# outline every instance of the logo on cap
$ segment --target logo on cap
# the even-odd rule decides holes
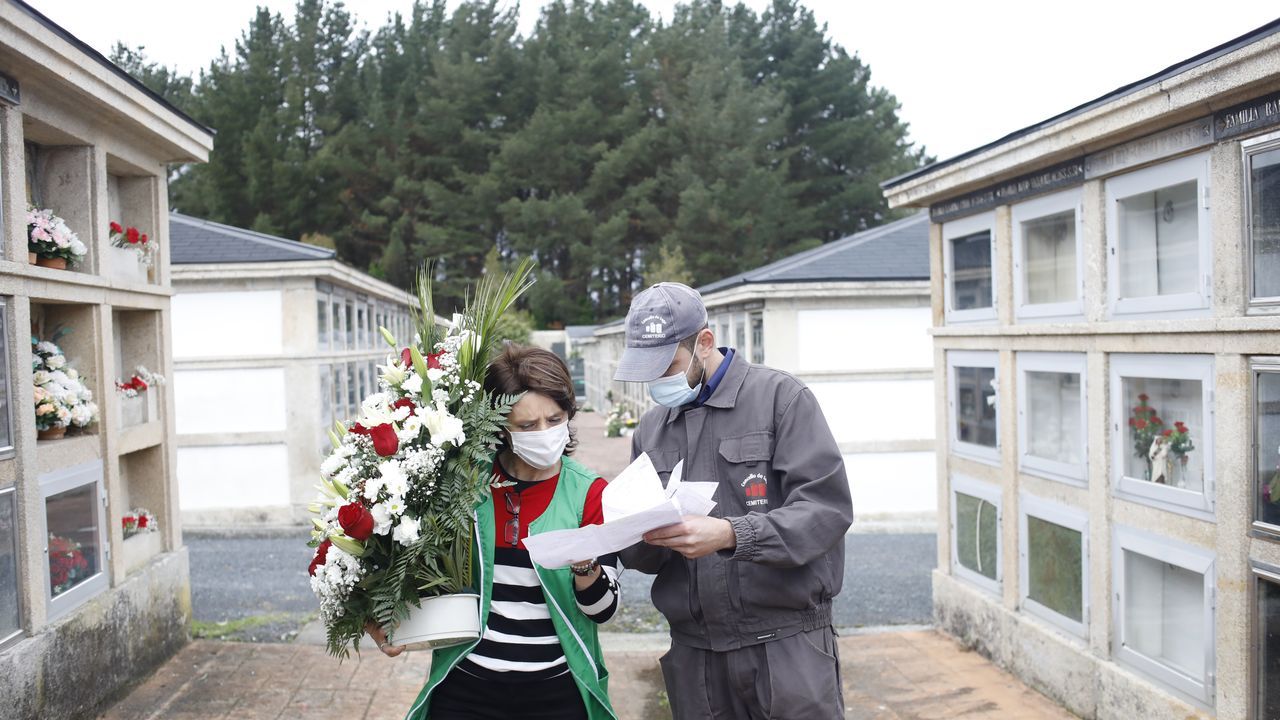
[[[645,332],[641,337],[645,339],[665,339],[667,335],[665,327],[666,321],[662,318],[656,315],[652,315],[645,318],[642,323]]]

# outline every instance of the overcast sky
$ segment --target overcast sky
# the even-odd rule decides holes
[[[1261,26],[1280,15],[1280,7],[1266,0],[1241,0],[1219,4],[1200,1],[1073,0],[1053,3],[1022,0],[883,0],[872,3],[855,0],[807,0],[807,4],[837,42],[871,66],[873,84],[888,88],[899,100],[914,141],[924,144],[930,153],[943,160],[1075,106]],[[144,45],[150,58],[189,72],[207,65],[223,45],[231,49],[259,4],[290,16],[294,0],[115,0],[28,0],[33,6],[105,55],[116,40]],[[390,12],[407,11],[413,0],[351,0],[347,5],[366,26],[379,27]],[[520,6],[522,31],[531,31],[543,1],[528,0]],[[642,0],[653,12],[669,19],[675,0]],[[744,0],[759,12],[770,0]]]

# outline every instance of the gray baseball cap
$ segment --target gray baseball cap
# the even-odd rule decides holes
[[[707,325],[707,312],[700,295],[696,290],[680,283],[664,282],[652,286],[633,297],[625,323],[625,348],[614,376],[614,380],[626,382],[646,382],[658,379],[665,373],[673,360],[680,341],[695,334]]]

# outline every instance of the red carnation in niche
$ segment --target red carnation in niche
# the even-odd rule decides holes
[[[149,520],[147,515],[139,515],[137,521],[138,527],[144,529],[148,527]]]
[[[140,234],[136,227],[129,227],[126,232],[126,239],[131,244],[137,244],[139,241]]]
[[[399,440],[392,425],[387,423],[384,423],[369,429],[368,433],[373,443],[375,452],[380,456],[387,457],[394,455],[398,450],[399,444]]]
[[[110,231],[113,233],[122,233],[123,229],[120,224],[113,221],[114,222],[110,222]]]
[[[364,541],[371,536],[375,523],[372,515],[361,503],[350,503],[340,508],[338,512],[338,522],[347,536],[358,541]]]
[[[314,576],[317,568],[326,562],[327,552],[329,548],[332,544],[330,540],[326,539],[318,547],[315,555],[309,566],[309,575]]]

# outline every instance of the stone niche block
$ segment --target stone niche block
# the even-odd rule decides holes
[[[138,366],[143,366],[153,373],[165,374],[165,370],[159,366],[161,358],[160,312],[148,310],[130,311],[115,310],[113,314],[113,340],[116,380],[127,381],[135,373]],[[155,385],[133,398],[128,398],[118,394],[116,406],[119,410],[121,427],[127,427],[160,420],[159,410],[163,405],[160,400],[164,385]]]
[[[92,392],[94,401],[102,408],[105,400],[103,394],[107,385],[101,381],[103,377],[98,348],[100,343],[101,329],[94,306],[71,303],[42,302],[31,304],[31,335],[40,340],[54,341],[62,350],[69,365],[79,373],[81,379]],[[78,430],[78,434],[97,434],[101,423],[95,423],[86,429]],[[61,332],[61,336],[54,339]]]
[[[166,481],[163,446],[158,445],[120,456],[119,463],[122,493],[119,512],[113,512],[112,516],[119,517],[128,514],[135,508],[144,508],[156,517],[159,527],[158,531],[139,534],[124,540],[127,572],[132,572],[163,551],[164,528],[171,519],[166,512]]]
[[[158,185],[157,177],[149,175],[130,175],[109,157],[107,178],[108,222],[117,222],[126,227],[134,227],[151,238],[152,242],[159,244],[160,231],[156,214]],[[148,268],[138,261],[137,253],[131,249],[112,247],[104,228],[104,255],[106,259],[103,275],[131,284],[144,284],[154,282],[156,277],[155,268],[164,249],[158,246],[152,267]]]
[[[45,145],[29,142],[24,145],[27,169],[28,201],[35,206],[52,210],[55,215],[60,216],[86,246],[92,248],[102,233],[94,224],[93,198],[94,159],[92,147],[79,145]],[[94,254],[91,250],[81,261],[68,267],[73,271],[91,273],[97,272]]]

